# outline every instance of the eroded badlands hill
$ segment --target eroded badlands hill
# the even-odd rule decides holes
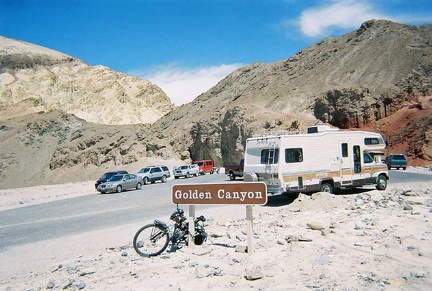
[[[164,92],[158,87],[148,81],[117,72],[101,65],[91,66],[76,58],[39,46],[16,40],[0,37],[0,107],[11,105],[29,99],[35,99],[38,106],[43,106],[45,110],[61,110],[91,122],[116,125],[121,124],[153,123],[164,115],[173,110],[174,106]]]

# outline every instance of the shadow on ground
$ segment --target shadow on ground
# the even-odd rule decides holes
[[[299,194],[297,193],[292,193],[294,194],[290,194],[270,195],[268,197],[268,202],[263,206],[268,207],[278,207],[288,205],[292,203],[298,198]],[[339,190],[334,194],[332,195],[355,195],[375,190],[375,188],[353,188],[355,189],[349,188],[351,189],[343,189]],[[311,196],[315,193],[305,193],[303,194]]]

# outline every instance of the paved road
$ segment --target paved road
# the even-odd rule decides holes
[[[401,184],[409,182],[428,182],[428,181],[432,183],[432,175],[429,173],[422,173],[410,172],[402,170],[390,170],[389,173],[390,180],[389,183],[394,184]]]
[[[147,222],[164,216],[168,218],[175,206],[171,203],[171,188],[173,184],[188,183],[230,183],[229,179],[224,174],[215,174],[186,179],[170,180],[166,183],[159,183],[143,186],[142,190],[125,192],[118,194],[97,195],[93,193],[88,195],[4,211],[0,211],[0,252],[11,246],[25,244],[31,241],[39,241],[113,227],[138,222]],[[432,181],[432,175],[414,173],[403,171],[389,171],[390,183],[399,183],[423,181]],[[278,196],[270,197],[267,206],[277,206],[289,203],[293,200],[295,196],[288,198],[282,194]],[[200,210],[215,206],[207,205],[200,205]]]
[[[38,241],[96,230],[114,227],[137,222],[147,222],[165,215],[167,219],[176,206],[171,203],[171,188],[173,184],[206,183],[229,183],[228,177],[222,174],[214,174],[185,179],[170,180],[166,183],[155,182],[155,184],[145,185],[139,190],[100,195],[93,194],[46,203],[3,211],[0,211],[0,252],[10,246],[24,244],[30,241]],[[201,209],[215,206],[200,206]]]

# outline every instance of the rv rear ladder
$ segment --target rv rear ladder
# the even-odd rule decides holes
[[[266,168],[266,172],[269,176],[269,180],[272,181],[274,181],[275,175],[273,168],[276,158],[276,151],[277,145],[276,141],[273,141],[269,142],[269,150],[268,155]]]

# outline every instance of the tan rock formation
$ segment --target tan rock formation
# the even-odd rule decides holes
[[[0,37],[0,107],[15,104],[27,99],[34,99],[47,110],[57,109],[74,115],[90,122],[105,124],[126,124],[153,123],[166,114],[173,110],[174,106],[164,92],[158,87],[148,81],[116,72],[104,66],[91,66],[77,59],[55,51],[20,41]]]

